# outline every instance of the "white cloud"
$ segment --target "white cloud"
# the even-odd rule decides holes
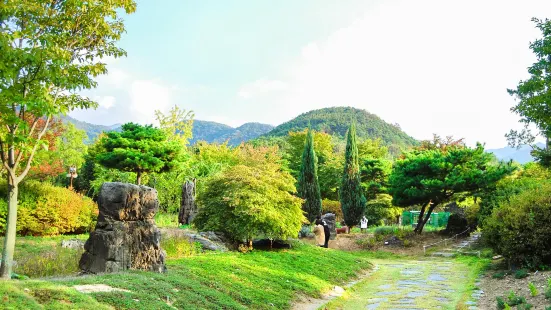
[[[129,90],[130,100],[129,110],[137,121],[149,123],[154,119],[154,111],[157,110],[165,111],[173,104],[172,102],[173,92],[176,90],[170,86],[166,85],[158,79],[154,79],[150,80],[136,80],[132,82]]]
[[[94,98],[94,101],[96,101],[100,107],[105,109],[109,109],[114,106],[116,102],[116,98],[112,96],[107,96],[99,97],[99,96]]]
[[[469,144],[486,141],[491,148],[505,145],[504,134],[511,128],[518,127],[515,116],[508,110],[515,102],[506,92],[507,87],[514,87],[520,79],[526,77],[526,67],[532,63],[533,57],[528,47],[529,42],[539,35],[530,21],[531,16],[539,16],[542,12],[551,10],[551,3],[543,1],[473,1],[452,2],[431,0],[427,1],[389,1],[367,12],[364,17],[335,32],[325,40],[307,44],[301,51],[300,59],[288,69],[288,88],[286,96],[275,105],[278,110],[268,114],[272,119],[277,116],[290,118],[308,110],[332,106],[352,106],[365,109],[392,123],[398,122],[406,132],[419,139],[430,138],[433,133],[466,138]],[[241,97],[252,96],[246,90]]]
[[[288,88],[288,85],[284,82],[277,80],[260,79],[253,82],[244,85],[239,89],[238,94],[239,97],[246,99],[258,96],[267,93],[285,90]]]
[[[126,83],[130,80],[130,74],[123,70],[115,67],[116,68],[109,68],[108,71],[107,75],[101,77],[102,81],[100,81],[100,84],[103,80],[104,81],[110,85],[114,86],[116,88],[120,88],[124,87]]]

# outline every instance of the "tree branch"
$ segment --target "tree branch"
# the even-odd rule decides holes
[[[39,119],[41,119],[38,117],[37,116],[33,122],[33,123],[29,133],[28,136],[31,137],[35,130]],[[15,166],[19,166],[18,165],[22,157],[23,152],[24,151],[20,150],[17,155],[15,162]],[[45,128],[47,128],[47,125],[45,125]],[[40,140],[40,138],[37,139]]]
[[[18,183],[26,176],[29,171],[30,170],[32,161],[42,137],[46,132],[50,121],[52,117],[48,116],[44,127],[40,133],[38,135],[37,139],[33,148],[29,155],[29,157],[27,160],[26,166],[18,178],[15,179]]]

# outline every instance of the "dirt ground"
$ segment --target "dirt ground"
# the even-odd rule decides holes
[[[413,235],[408,238],[409,244],[407,247],[400,245],[384,245],[382,242],[376,246],[373,250],[382,250],[396,254],[405,255],[423,255],[423,245],[435,243],[446,238],[446,237],[433,233],[425,233],[421,235]],[[362,250],[362,249],[356,242],[357,240],[365,238],[373,237],[373,234],[361,233],[353,233],[349,234],[338,234],[335,240],[330,240],[329,244],[329,248],[338,249],[347,251]],[[315,244],[315,240],[304,238],[303,241],[308,243]],[[432,248],[430,249],[434,250],[437,248]]]
[[[496,271],[488,271],[482,278],[480,282],[480,287],[484,292],[478,304],[479,309],[496,309],[496,297],[502,297],[505,301],[511,289],[519,296],[525,297],[528,303],[532,304],[534,310],[543,310],[547,307],[551,306],[551,300],[545,298],[544,294],[548,284],[548,280],[551,279],[551,271],[532,273],[526,278],[522,279],[515,279],[513,275],[508,275],[502,279],[495,279],[491,277]],[[530,291],[527,285],[531,282],[536,286],[539,293],[537,296],[533,297],[530,295]]]

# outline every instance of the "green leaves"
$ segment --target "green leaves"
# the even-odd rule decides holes
[[[206,231],[210,230],[222,232],[237,241],[242,241],[262,234],[272,238],[286,238],[296,236],[302,224],[306,220],[301,209],[302,200],[291,194],[295,191],[294,184],[296,180],[288,173],[282,171],[280,165],[274,162],[269,150],[256,150],[249,148],[239,150],[243,159],[250,158],[249,162],[243,161],[239,164],[227,168],[221,173],[209,178],[200,193],[197,200],[200,208],[194,222],[198,229]]]
[[[302,162],[298,182],[298,192],[300,197],[304,199],[303,208],[309,221],[313,223],[316,217],[321,215],[322,205],[321,200],[320,189],[318,181],[317,166],[317,157],[314,148],[314,138],[312,132],[309,130],[306,137],[302,158]]]
[[[345,156],[345,160],[340,191],[340,199],[345,223],[349,226],[355,226],[359,224],[361,217],[365,211],[366,200],[362,192],[360,177],[360,171],[358,154],[358,150],[356,142],[356,133],[355,124],[353,123],[350,127],[347,137],[347,142]]]
[[[528,128],[530,124],[535,125],[542,135],[548,139],[551,138],[551,98],[550,94],[551,88],[551,21],[547,19],[542,20],[533,17],[532,21],[536,23],[536,27],[541,31],[543,37],[536,40],[529,45],[536,56],[536,62],[527,69],[531,77],[526,80],[520,81],[516,88],[507,90],[509,94],[517,99],[517,105],[511,108],[511,111],[519,115],[521,118],[520,122],[525,123],[525,129],[519,132],[513,130],[506,135],[511,145],[516,146],[522,144],[532,144],[534,141],[534,137]],[[548,144],[544,150],[537,150],[533,155],[540,160],[543,164],[547,166],[551,165]]]
[[[172,170],[180,164],[183,159],[183,145],[176,140],[168,141],[166,134],[162,129],[155,128],[150,125],[144,126],[132,123],[127,123],[122,126],[122,132],[109,132],[100,142],[105,151],[100,153],[96,157],[99,163],[106,167],[118,169],[123,171],[136,172],[139,179],[142,172],[163,172]]]

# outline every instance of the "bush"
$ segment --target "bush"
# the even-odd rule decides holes
[[[532,268],[537,268],[542,265],[550,265],[551,263],[551,228],[551,205],[551,184],[542,184],[539,188],[527,190],[511,198],[509,203],[505,203],[493,211],[492,215],[484,222],[483,233],[485,239],[488,243],[497,253],[502,255],[514,264],[520,264]]]
[[[524,269],[520,269],[515,272],[515,277],[516,279],[520,279],[528,277],[528,271]]]
[[[506,277],[507,276],[507,272],[502,272],[504,271],[500,272],[494,273],[492,277],[495,279],[502,279]]]
[[[267,163],[262,165],[254,166],[239,165],[229,168],[220,174],[209,179],[204,186],[198,197],[199,212],[195,218],[194,223],[199,230],[208,231],[218,231],[235,241],[250,240],[254,237],[262,234],[269,238],[281,238],[296,237],[302,225],[306,221],[301,208],[302,200],[292,195],[295,190],[295,181],[289,173],[283,172],[278,164]]]
[[[367,201],[366,206],[366,210],[365,215],[369,221],[370,225],[383,223],[388,224],[394,224],[398,223],[398,219],[401,214],[402,209],[392,205],[392,196],[385,194],[380,194],[375,197],[377,198]]]
[[[97,205],[89,198],[68,189],[60,187],[56,187],[47,183],[29,180],[21,184],[19,188],[17,231],[20,235],[30,235],[39,236],[89,232],[93,227],[97,219],[98,211]],[[4,200],[0,200],[0,232],[4,233],[5,229],[7,213],[7,202]],[[5,182],[0,183],[0,199],[7,197],[7,187]]]

